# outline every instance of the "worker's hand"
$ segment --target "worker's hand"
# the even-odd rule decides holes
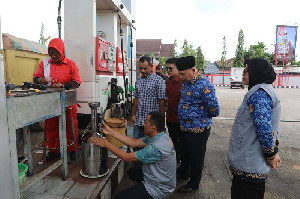
[[[102,123],[102,132],[107,135],[111,134],[111,130],[112,131],[110,127],[106,124],[103,122]]]
[[[52,86],[50,87],[55,88],[61,88],[62,87],[62,83],[57,82],[50,85]]]
[[[279,164],[281,161],[280,156],[277,154],[276,153],[273,157],[267,158],[267,160],[268,164],[272,167],[270,168],[277,168]]]
[[[131,116],[130,121],[130,126],[133,127],[134,126],[135,116]]]
[[[47,82],[46,78],[38,78],[38,83],[40,84],[44,84],[44,85],[48,84],[48,80]]]
[[[92,144],[97,145],[101,147],[106,147],[106,143],[107,143],[106,139],[104,138],[91,137],[90,139],[89,137],[89,143]]]

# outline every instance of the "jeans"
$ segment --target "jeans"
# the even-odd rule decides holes
[[[133,138],[137,139],[140,138],[144,137],[144,126],[140,126],[134,125],[133,130]],[[134,151],[137,151],[141,149],[142,148],[135,147],[137,148],[133,148]]]
[[[135,125],[133,129],[133,138],[137,139],[138,138],[144,137],[144,126],[139,126]]]

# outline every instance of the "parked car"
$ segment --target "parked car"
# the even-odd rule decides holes
[[[231,70],[231,79],[230,77],[231,81],[230,88],[232,89],[234,87],[239,87],[243,89],[244,89],[245,86],[244,85],[242,81],[242,76],[244,68],[236,68],[232,67]]]

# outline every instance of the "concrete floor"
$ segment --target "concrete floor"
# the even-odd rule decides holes
[[[241,103],[244,95],[247,91],[247,88],[243,89],[231,89],[228,87],[216,87],[217,96],[220,104],[221,110],[219,117],[215,118],[207,145],[207,149],[204,168],[199,190],[188,194],[182,194],[175,191],[170,197],[170,199],[180,199],[184,198],[195,199],[230,199],[231,173],[229,172],[227,160],[229,139],[234,118],[238,107]],[[275,90],[281,102],[282,109],[282,113],[279,131],[279,151],[282,161],[278,169],[271,171],[269,177],[266,182],[266,186],[265,199],[300,199],[300,135],[299,131],[300,127],[300,89],[277,88]],[[136,183],[129,179],[126,173],[120,184],[116,192],[130,187]],[[185,181],[177,181],[177,188],[185,183]]]

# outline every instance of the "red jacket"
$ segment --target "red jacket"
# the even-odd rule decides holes
[[[181,87],[181,80],[179,75],[177,75],[176,77],[175,75],[174,82],[170,76],[165,82],[166,84],[166,94],[168,99],[167,103],[167,107],[166,116],[167,122],[179,123],[178,114],[178,106],[181,95],[180,91]]]
[[[60,53],[62,62],[58,64],[54,63],[50,57],[49,62],[51,64],[50,69],[50,77],[52,77],[52,80],[57,80],[57,82],[62,83],[73,82],[71,81],[76,82],[81,85],[81,80],[78,67],[77,67],[76,63],[69,59],[65,57],[64,50],[64,44],[62,40],[58,38],[54,38],[56,39],[51,40],[49,44],[48,49],[51,47],[55,48]],[[44,64],[42,60],[39,65],[36,72],[32,76],[36,77],[44,78]]]

